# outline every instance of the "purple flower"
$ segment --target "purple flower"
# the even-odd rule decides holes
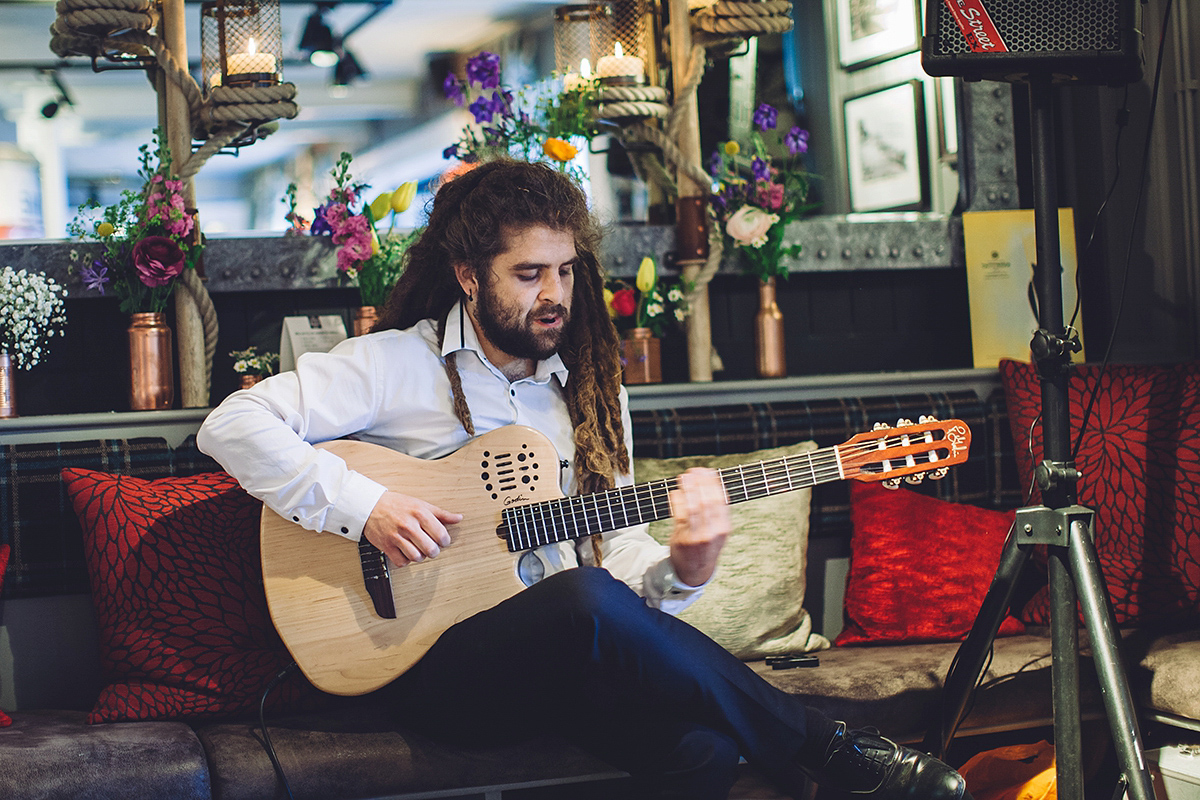
[[[783,138],[783,142],[790,154],[794,156],[801,153],[806,153],[808,149],[809,132],[797,126],[793,126]]]
[[[715,178],[720,174],[723,163],[723,159],[719,151],[713,151],[709,161],[709,173]]]
[[[461,84],[453,73],[447,73],[446,77],[443,83],[443,87],[445,98],[452,100],[457,106],[462,106],[464,101],[464,96],[463,89]]]
[[[494,53],[483,51],[476,56],[468,59],[466,70],[469,83],[473,84],[478,83],[482,89],[498,88],[499,84],[500,57]]]
[[[491,122],[494,113],[491,102],[485,96],[480,96],[470,104],[469,109],[473,115],[476,123]]]
[[[95,259],[90,266],[84,266],[80,271],[80,276],[85,288],[98,291],[101,295],[105,294],[105,287],[109,281],[107,274],[108,269],[101,260]]]
[[[751,170],[754,177],[757,181],[770,181],[770,169],[768,163],[759,157],[755,157],[752,161],[751,166]]]
[[[328,204],[326,204],[314,209],[314,218],[310,228],[310,234],[317,235],[332,234],[333,228],[327,219],[326,215],[328,208]]]
[[[763,103],[758,106],[753,115],[753,123],[762,131],[770,130],[776,128],[778,112],[771,104]]]
[[[183,251],[174,240],[160,236],[147,236],[134,245],[132,256],[134,266],[142,283],[148,287],[153,288],[164,286],[180,274],[185,267],[185,259]]]
[[[442,157],[446,159],[459,158],[459,149],[457,144],[453,144],[442,150]]]

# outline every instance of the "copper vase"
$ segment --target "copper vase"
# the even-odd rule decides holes
[[[164,313],[140,312],[131,314],[131,323],[127,330],[130,360],[130,381],[129,402],[132,410],[160,410],[170,408],[173,402],[173,345],[172,332],[166,324]]]
[[[0,418],[12,418],[18,416],[15,394],[15,370],[12,358],[8,352],[0,352]]]
[[[241,374],[239,377],[239,388],[244,389],[251,388],[262,380],[264,376],[256,374]]]
[[[370,332],[377,319],[377,306],[364,305],[356,310],[352,321],[352,330],[354,336],[360,336]]]
[[[786,364],[783,316],[776,302],[776,282],[774,277],[769,277],[759,285],[759,308],[755,320],[756,363],[758,376],[762,378],[784,377],[787,373]]]
[[[632,328],[621,342],[621,359],[623,367],[623,383],[628,384],[637,384],[658,383],[662,381],[660,340],[652,335],[651,328]]]

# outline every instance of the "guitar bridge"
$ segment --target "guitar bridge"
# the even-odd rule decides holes
[[[376,614],[383,619],[396,619],[396,613],[387,557],[364,537],[359,540],[359,553],[365,587],[372,601]]]

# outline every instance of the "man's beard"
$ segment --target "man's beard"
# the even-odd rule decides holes
[[[518,310],[503,305],[486,279],[480,283],[477,318],[483,334],[500,351],[515,358],[543,360],[555,354],[565,339],[569,318],[569,311],[560,304],[539,306],[523,318]],[[563,322],[557,329],[540,332],[534,330],[534,320],[547,316],[559,316]]]

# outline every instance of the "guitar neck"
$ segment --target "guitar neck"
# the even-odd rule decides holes
[[[504,509],[499,534],[508,540],[509,550],[513,552],[669,518],[671,514],[668,496],[678,483],[673,477],[591,494],[567,497]],[[729,502],[733,504],[842,479],[844,475],[838,445],[796,455],[718,470]]]

